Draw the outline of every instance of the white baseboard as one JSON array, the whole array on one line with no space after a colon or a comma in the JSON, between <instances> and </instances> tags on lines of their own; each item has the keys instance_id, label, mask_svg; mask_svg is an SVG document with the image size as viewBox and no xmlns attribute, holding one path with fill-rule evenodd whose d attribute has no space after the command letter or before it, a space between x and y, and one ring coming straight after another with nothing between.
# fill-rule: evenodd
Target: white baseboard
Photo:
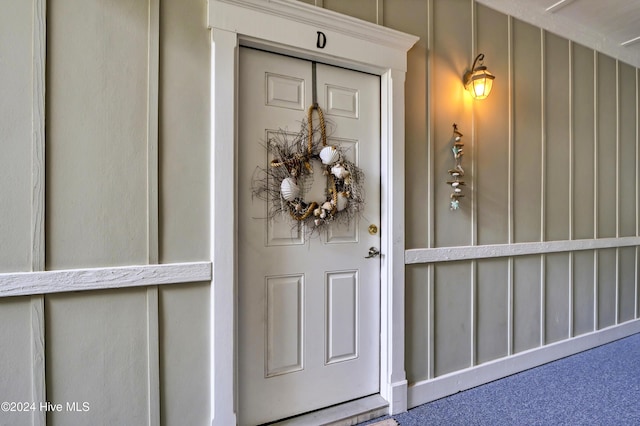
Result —
<instances>
[{"instance_id":1,"label":"white baseboard","mask_svg":"<svg viewBox=\"0 0 640 426\"><path fill-rule=\"evenodd\" d=\"M410 408L448 396L507 376L599 346L640 332L640 320L636 319L628 322L530 350L507 357L431 379L418 382L410 385L408 391L408 408Z\"/></svg>"},{"instance_id":2,"label":"white baseboard","mask_svg":"<svg viewBox=\"0 0 640 426\"><path fill-rule=\"evenodd\" d=\"M401 381L392 383L389 387L389 409L388 414L396 414L401 413L407 411L407 401L408 383L406 379Z\"/></svg>"}]
</instances>

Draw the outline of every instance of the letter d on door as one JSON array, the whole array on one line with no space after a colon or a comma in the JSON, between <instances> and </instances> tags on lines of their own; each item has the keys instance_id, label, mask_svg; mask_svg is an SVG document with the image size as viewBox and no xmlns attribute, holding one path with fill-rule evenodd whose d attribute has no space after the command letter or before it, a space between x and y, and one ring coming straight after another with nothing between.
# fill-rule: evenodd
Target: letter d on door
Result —
<instances>
[{"instance_id":1,"label":"letter d on door","mask_svg":"<svg viewBox=\"0 0 640 426\"><path fill-rule=\"evenodd\" d=\"M317 45L316 43L317 48L323 49L326 45L326 36L323 32L319 31L317 33Z\"/></svg>"}]
</instances>

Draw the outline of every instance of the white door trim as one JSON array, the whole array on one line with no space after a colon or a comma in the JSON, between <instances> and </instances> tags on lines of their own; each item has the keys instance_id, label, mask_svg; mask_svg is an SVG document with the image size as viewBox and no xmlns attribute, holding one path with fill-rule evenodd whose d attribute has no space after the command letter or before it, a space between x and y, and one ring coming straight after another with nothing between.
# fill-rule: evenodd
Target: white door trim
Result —
<instances>
[{"instance_id":1,"label":"white door trim","mask_svg":"<svg viewBox=\"0 0 640 426\"><path fill-rule=\"evenodd\" d=\"M381 336L380 395L389 402L389 413L405 412L407 405L407 385L404 363L404 88L406 69L406 53L419 38L294 0L209 0L209 25L212 29L211 98L211 257L212 265L211 317L211 425L236 425L236 364L237 341L236 318L237 254L236 187L238 48L241 44L376 74L381 78ZM326 36L326 44L323 49L316 46L318 30Z\"/></svg>"}]
</instances>

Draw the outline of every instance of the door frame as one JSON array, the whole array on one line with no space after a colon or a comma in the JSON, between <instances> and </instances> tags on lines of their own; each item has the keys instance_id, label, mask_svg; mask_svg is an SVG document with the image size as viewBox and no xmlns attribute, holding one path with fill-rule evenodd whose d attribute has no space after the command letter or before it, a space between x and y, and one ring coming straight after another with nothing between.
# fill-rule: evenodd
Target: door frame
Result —
<instances>
[{"instance_id":1,"label":"door frame","mask_svg":"<svg viewBox=\"0 0 640 426\"><path fill-rule=\"evenodd\" d=\"M389 404L389 414L395 414L407 410L407 383L404 362L405 337L404 292L405 266L404 205L404 90L407 51L418 41L417 37L294 0L208 0L208 24L211 29L211 73L210 256L212 264L211 309L211 383L210 396L212 425L236 425L237 389L237 222L236 218L237 198L238 48L243 45L380 75L381 127L381 275L380 394ZM324 47L317 47L323 45L319 31L324 35Z\"/></svg>"}]
</instances>

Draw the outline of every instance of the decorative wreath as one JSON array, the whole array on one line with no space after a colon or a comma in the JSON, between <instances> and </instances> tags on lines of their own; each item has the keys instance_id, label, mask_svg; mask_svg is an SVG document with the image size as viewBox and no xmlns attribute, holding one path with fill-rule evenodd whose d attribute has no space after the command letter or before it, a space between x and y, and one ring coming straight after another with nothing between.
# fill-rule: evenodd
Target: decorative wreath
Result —
<instances>
[{"instance_id":1,"label":"decorative wreath","mask_svg":"<svg viewBox=\"0 0 640 426\"><path fill-rule=\"evenodd\" d=\"M303 120L300 132L293 135L281 130L267 140L267 149L273 159L267 169L261 169L262 176L254 181L254 194L270 203L267 217L271 218L286 211L295 221L307 224L310 232L319 231L328 224L335 221L348 222L361 210L364 204L364 197L362 185L364 178L363 172L352 162L346 159L343 147L327 144L327 132L323 112L317 104L313 104L308 110L306 124ZM314 179L313 159L321 162L323 174L326 178L325 198L320 200L305 200L306 192L310 189ZM314 128L312 118L315 110L319 119L319 128ZM314 137L319 131L320 137Z\"/></svg>"}]
</instances>

